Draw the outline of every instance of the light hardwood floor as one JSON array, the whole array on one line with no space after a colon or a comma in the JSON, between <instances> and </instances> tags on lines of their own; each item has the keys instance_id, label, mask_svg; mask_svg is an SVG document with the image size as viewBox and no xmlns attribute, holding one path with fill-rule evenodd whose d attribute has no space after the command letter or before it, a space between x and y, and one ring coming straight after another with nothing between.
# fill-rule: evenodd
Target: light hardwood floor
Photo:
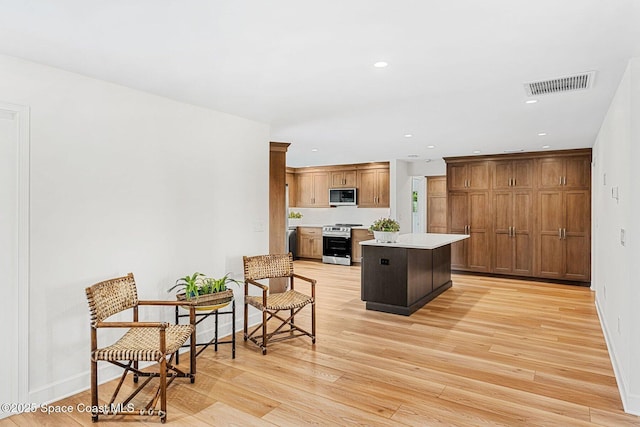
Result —
<instances>
[{"instance_id":1,"label":"light hardwood floor","mask_svg":"<svg viewBox=\"0 0 640 427\"><path fill-rule=\"evenodd\" d=\"M252 343L244 343L239 333L236 359L232 361L229 346L221 346L217 354L210 347L199 357L196 384L178 380L169 388L168 425L355 425L472 426L489 425L522 426L640 425L640 418L624 413L591 292L588 288L497 278L455 275L453 287L409 317L366 311L360 297L360 267L335 266L296 260L295 272L317 278L318 339L315 347L302 338L274 344L264 357ZM23 414L0 421L0 427L41 425L52 426L91 425L90 415L75 411L68 415ZM122 418L102 417L99 422L106 426L137 423L160 425L158 418ZM88 390L58 403L75 406L90 401ZM106 396L114 383L101 385L101 396Z\"/></svg>"}]
</instances>

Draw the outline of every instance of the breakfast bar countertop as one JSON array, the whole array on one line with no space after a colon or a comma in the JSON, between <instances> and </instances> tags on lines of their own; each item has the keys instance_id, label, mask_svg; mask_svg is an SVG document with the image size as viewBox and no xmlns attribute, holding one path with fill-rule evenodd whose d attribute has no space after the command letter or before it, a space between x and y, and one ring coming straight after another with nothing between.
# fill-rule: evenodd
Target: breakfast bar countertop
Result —
<instances>
[{"instance_id":1,"label":"breakfast bar countertop","mask_svg":"<svg viewBox=\"0 0 640 427\"><path fill-rule=\"evenodd\" d=\"M395 247L400 248L430 249L434 249L462 240L469 238L471 236L464 234L451 234L429 233L410 233L399 235L397 243L382 243L375 240L368 240L360 242L360 245L367 246Z\"/></svg>"}]
</instances>

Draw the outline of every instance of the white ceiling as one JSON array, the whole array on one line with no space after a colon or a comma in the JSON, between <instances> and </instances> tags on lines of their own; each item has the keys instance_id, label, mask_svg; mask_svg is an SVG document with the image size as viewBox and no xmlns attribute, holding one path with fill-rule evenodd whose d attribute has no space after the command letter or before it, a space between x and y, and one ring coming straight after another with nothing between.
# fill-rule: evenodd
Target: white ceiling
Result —
<instances>
[{"instance_id":1,"label":"white ceiling","mask_svg":"<svg viewBox=\"0 0 640 427\"><path fill-rule=\"evenodd\" d=\"M332 164L398 159L423 161L445 156L498 153L510 150L538 151L544 144L556 149L591 147L629 58L640 53L637 27L639 11L636 0L429 0L223 0L0 0L0 52L236 115L271 123L271 140L292 142L288 155L289 166ZM538 103L528 105L523 83L594 70L596 74L593 89L538 97ZM374 61L388 61L388 68L373 68Z\"/></svg>"}]
</instances>

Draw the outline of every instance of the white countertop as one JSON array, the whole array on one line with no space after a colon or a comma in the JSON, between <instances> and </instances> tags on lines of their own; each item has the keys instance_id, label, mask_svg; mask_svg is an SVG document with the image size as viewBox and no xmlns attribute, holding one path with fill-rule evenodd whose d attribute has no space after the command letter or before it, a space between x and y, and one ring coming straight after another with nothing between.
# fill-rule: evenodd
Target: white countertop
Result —
<instances>
[{"instance_id":1,"label":"white countertop","mask_svg":"<svg viewBox=\"0 0 640 427\"><path fill-rule=\"evenodd\" d=\"M381 243L374 240L369 240L360 242L360 245L406 248L429 249L435 249L470 237L469 235L459 234L422 233L414 233L412 234L401 234L396 243Z\"/></svg>"}]
</instances>

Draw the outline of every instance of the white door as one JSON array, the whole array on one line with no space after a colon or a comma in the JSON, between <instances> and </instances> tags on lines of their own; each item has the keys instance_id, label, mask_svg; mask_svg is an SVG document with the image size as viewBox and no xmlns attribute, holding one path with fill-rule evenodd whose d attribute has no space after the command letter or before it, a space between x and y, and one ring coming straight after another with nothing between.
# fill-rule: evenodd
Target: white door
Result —
<instances>
[{"instance_id":1,"label":"white door","mask_svg":"<svg viewBox=\"0 0 640 427\"><path fill-rule=\"evenodd\" d=\"M24 273L28 274L24 269L28 264L27 259L20 259L23 255L28 256L24 246L28 244L23 230L28 230L28 215L25 211L28 206L28 201L23 199L26 195L22 193L22 187L28 189L28 175L22 176L23 171L28 173L28 159L25 158L27 171L21 169L21 160L27 153L20 144L27 138L28 127L23 129L21 121L27 120L27 110L22 107L11 108L0 103L0 273L2 280L0 287L0 343L0 376L5 384L0 390L0 403L20 403L26 396L26 350L28 337L25 332L27 325L22 323L27 318L27 302L25 297L27 293ZM12 414L5 411L0 411L0 419Z\"/></svg>"}]
</instances>

